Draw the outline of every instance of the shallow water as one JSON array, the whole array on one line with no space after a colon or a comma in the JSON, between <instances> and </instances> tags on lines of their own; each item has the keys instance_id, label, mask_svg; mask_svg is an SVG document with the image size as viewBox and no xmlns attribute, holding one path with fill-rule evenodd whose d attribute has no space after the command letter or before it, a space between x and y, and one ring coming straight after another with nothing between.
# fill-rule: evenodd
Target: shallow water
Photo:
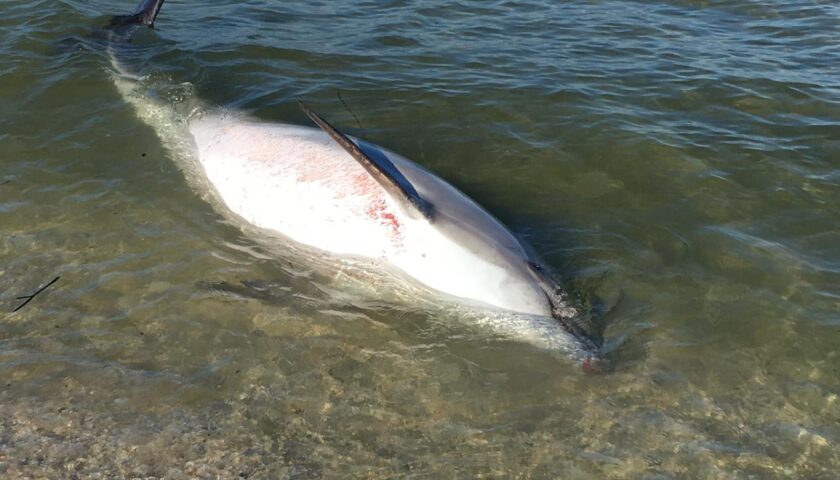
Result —
<instances>
[{"instance_id":1,"label":"shallow water","mask_svg":"<svg viewBox=\"0 0 840 480\"><path fill-rule=\"evenodd\" d=\"M531 345L492 335L458 312L406 296L359 289L353 266L322 267L259 241L227 220L187 181L179 163L115 89L96 29L111 15L132 10L127 2L34 0L0 3L0 260L0 475L68 477L441 478L835 478L840 467L840 165L840 6L821 1L574 1L322 2L216 1L208 5L169 0L154 30L137 35L139 69L178 87L164 93L176 102L192 95L272 121L307 124L294 101L303 98L338 125L415 160L474 197L542 253L584 305L617 305L605 318L610 373L584 376L574 362ZM17 313L18 299L57 276L62 278Z\"/></svg>"}]
</instances>

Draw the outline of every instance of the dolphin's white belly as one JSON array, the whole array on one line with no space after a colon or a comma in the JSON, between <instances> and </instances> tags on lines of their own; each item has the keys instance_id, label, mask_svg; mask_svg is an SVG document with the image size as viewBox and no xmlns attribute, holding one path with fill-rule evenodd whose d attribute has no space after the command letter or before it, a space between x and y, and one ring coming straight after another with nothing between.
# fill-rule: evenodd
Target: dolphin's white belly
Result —
<instances>
[{"instance_id":1,"label":"dolphin's white belly","mask_svg":"<svg viewBox=\"0 0 840 480\"><path fill-rule=\"evenodd\" d=\"M356 162L326 137L311 129L301 127L264 125L235 122L220 124L200 123L192 129L199 148L199 158L208 178L230 210L256 226L282 233L301 243L341 255L357 255L377 258L387 256L403 242L404 230L399 214L385 192Z\"/></svg>"},{"instance_id":2,"label":"dolphin's white belly","mask_svg":"<svg viewBox=\"0 0 840 480\"><path fill-rule=\"evenodd\" d=\"M410 215L368 174L360 164L325 134L318 130L299 126L260 123L209 116L190 125L207 178L231 211L253 225L285 235L298 242L335 254L384 259L427 286L454 296L471 299L514 311L551 316L550 306L536 284L511 275L502 262L493 261L437 228L424 218ZM509 255L526 257L520 244L497 222L473 202L435 176L397 155L387 152L389 160L427 195L436 195L449 209L479 230Z\"/></svg>"}]
</instances>

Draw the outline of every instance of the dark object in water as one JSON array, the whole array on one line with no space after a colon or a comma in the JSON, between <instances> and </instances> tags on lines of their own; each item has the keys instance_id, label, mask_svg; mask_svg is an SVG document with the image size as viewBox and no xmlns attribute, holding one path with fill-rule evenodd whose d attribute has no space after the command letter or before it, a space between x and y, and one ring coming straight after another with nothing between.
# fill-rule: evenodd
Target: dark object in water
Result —
<instances>
[{"instance_id":1,"label":"dark object in water","mask_svg":"<svg viewBox=\"0 0 840 480\"><path fill-rule=\"evenodd\" d=\"M152 27L160 9L165 0L142 0L135 13L128 15L121 15L113 17L108 25L114 27L132 25L142 25Z\"/></svg>"},{"instance_id":2,"label":"dark object in water","mask_svg":"<svg viewBox=\"0 0 840 480\"><path fill-rule=\"evenodd\" d=\"M25 299L24 303L23 303L12 311L15 312L20 310L36 297L37 295L41 293L50 286L57 282L61 278L58 276L52 280L48 283L30 295L25 295L16 297L16 299L21 300Z\"/></svg>"}]
</instances>

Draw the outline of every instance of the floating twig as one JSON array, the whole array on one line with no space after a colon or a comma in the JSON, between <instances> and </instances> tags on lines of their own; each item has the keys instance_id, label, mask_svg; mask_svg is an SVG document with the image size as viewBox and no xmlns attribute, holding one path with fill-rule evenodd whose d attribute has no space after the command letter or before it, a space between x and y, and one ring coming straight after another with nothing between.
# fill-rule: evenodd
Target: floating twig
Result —
<instances>
[{"instance_id":1,"label":"floating twig","mask_svg":"<svg viewBox=\"0 0 840 480\"><path fill-rule=\"evenodd\" d=\"M26 300L19 306L12 312L17 312L25 306L31 301L39 294L58 281L60 279L59 275L52 280L48 283L40 288L31 295L25 295L16 297L16 299L21 300Z\"/></svg>"},{"instance_id":2,"label":"floating twig","mask_svg":"<svg viewBox=\"0 0 840 480\"><path fill-rule=\"evenodd\" d=\"M363 128L359 120L349 106L345 101L342 96L340 91L337 91L337 96L341 102L348 111L353 117L357 124L360 129Z\"/></svg>"}]
</instances>

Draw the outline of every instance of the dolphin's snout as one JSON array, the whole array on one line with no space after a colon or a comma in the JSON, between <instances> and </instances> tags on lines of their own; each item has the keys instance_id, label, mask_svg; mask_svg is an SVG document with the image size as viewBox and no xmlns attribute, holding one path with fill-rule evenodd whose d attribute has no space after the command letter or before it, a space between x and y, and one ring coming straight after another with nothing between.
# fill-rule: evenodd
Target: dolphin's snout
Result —
<instances>
[{"instance_id":1,"label":"dolphin's snout","mask_svg":"<svg viewBox=\"0 0 840 480\"><path fill-rule=\"evenodd\" d=\"M607 373L609 369L608 361L603 357L596 354L590 354L585 357L581 363L581 369L584 374L589 375L598 375Z\"/></svg>"}]
</instances>

